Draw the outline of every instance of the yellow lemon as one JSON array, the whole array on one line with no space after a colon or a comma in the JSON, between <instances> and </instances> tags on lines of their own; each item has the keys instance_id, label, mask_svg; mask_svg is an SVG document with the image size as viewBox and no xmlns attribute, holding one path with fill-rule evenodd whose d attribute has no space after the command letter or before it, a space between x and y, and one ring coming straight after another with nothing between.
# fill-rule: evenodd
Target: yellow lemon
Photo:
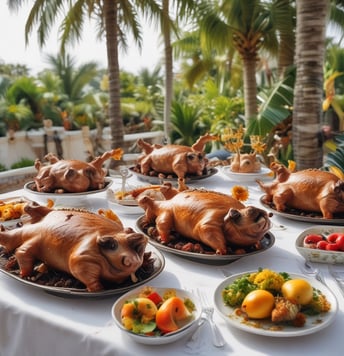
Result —
<instances>
[{"instance_id":1,"label":"yellow lemon","mask_svg":"<svg viewBox=\"0 0 344 356\"><path fill-rule=\"evenodd\" d=\"M286 281L282 286L282 295L289 300L298 304L305 305L310 303L313 297L313 289L309 282L305 280L301 279L291 279L293 280Z\"/></svg>"},{"instance_id":2,"label":"yellow lemon","mask_svg":"<svg viewBox=\"0 0 344 356\"><path fill-rule=\"evenodd\" d=\"M265 290L254 290L247 295L242 302L241 309L247 314L249 318L256 319L262 319L270 317L275 304L275 299L273 295L269 292Z\"/></svg>"}]
</instances>

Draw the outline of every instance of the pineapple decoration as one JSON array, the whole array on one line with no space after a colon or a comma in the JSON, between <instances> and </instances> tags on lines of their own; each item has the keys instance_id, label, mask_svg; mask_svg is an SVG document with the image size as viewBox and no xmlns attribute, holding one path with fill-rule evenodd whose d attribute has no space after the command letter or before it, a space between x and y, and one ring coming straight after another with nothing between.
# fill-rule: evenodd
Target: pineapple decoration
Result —
<instances>
[{"instance_id":1,"label":"pineapple decoration","mask_svg":"<svg viewBox=\"0 0 344 356\"><path fill-rule=\"evenodd\" d=\"M241 153L241 150L244 145L244 141L243 137L245 132L241 125L237 130L230 128L226 128L221 136L221 140L223 143L225 148L234 154L232 158L230 167L232 172L245 173L256 173L260 171L261 167L261 162L257 159L257 154L260 154L264 152L266 148L266 144L261 141L261 137L257 135L251 135L250 139L252 151L251 153Z\"/></svg>"}]
</instances>

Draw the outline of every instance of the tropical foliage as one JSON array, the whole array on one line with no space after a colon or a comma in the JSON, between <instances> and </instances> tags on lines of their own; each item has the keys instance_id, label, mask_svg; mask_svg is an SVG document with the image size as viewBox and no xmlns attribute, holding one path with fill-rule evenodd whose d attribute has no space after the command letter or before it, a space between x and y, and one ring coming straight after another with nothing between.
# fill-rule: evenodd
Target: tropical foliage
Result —
<instances>
[{"instance_id":1,"label":"tropical foliage","mask_svg":"<svg viewBox=\"0 0 344 356\"><path fill-rule=\"evenodd\" d=\"M134 127L140 130L164 128L173 142L189 144L203 132L219 133L227 127L233 128L245 125L247 136L254 134L263 137L274 157L285 162L295 153L299 163L307 156L307 165L318 165L323 152L316 144L319 130L324 122L321 106L323 92L322 81L337 72L342 72L342 50L333 39L327 42L326 57L324 35L327 18L343 33L344 1L317 0L311 7L307 2L296 2L292 0L232 0L210 1L174 0L78 1L74 2L53 0L48 2L35 1L26 24L26 40L37 25L39 43L43 46L56 19L51 14L61 11L63 18L59 28L61 40L61 53L49 57L50 67L35 78L26 77L26 82L20 74L25 68L0 65L0 120L5 128L26 129L39 126L48 117L55 125L61 123L72 130L84 125L100 128L107 125L111 127L112 147L122 144L123 134ZM158 25L163 38L164 54L164 67L144 70L136 76L120 71L118 59L120 47L126 49L130 33L138 45L142 46L142 27L140 20L142 16L151 24ZM66 44L81 39L83 23L88 18L94 18L100 38L106 39L107 47L108 69L100 69L90 62L77 67L66 51ZM312 116L300 111L305 100L302 96L302 89L306 86L312 90ZM296 41L315 20L319 36L312 36L312 41ZM311 59L317 63L316 74L302 55L309 53L303 49L308 47L317 49ZM344 75L332 82L336 90L336 102L344 93ZM9 1L9 7L19 9L24 0ZM173 60L180 60L180 71L173 73ZM306 141L301 134L303 127L309 127ZM301 148L307 142L307 153ZM302 82L306 77L311 81Z\"/></svg>"}]
</instances>

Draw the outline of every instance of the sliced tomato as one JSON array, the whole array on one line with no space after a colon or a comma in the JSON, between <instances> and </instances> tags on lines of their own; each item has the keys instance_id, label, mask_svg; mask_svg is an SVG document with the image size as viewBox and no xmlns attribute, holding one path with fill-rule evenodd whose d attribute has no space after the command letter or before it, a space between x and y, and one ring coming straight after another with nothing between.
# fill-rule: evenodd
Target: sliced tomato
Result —
<instances>
[{"instance_id":1,"label":"sliced tomato","mask_svg":"<svg viewBox=\"0 0 344 356\"><path fill-rule=\"evenodd\" d=\"M304 247L313 248L317 248L317 246L316 246L318 242L323 240L323 236L319 234L310 234L304 237L303 243Z\"/></svg>"},{"instance_id":2,"label":"sliced tomato","mask_svg":"<svg viewBox=\"0 0 344 356\"><path fill-rule=\"evenodd\" d=\"M326 250L331 251L338 251L339 249L338 245L335 243L328 243L325 248Z\"/></svg>"},{"instance_id":3,"label":"sliced tomato","mask_svg":"<svg viewBox=\"0 0 344 356\"><path fill-rule=\"evenodd\" d=\"M309 234L311 235L307 235L304 239L304 242L307 243L315 243L319 241L323 240L323 236L319 234Z\"/></svg>"},{"instance_id":4,"label":"sliced tomato","mask_svg":"<svg viewBox=\"0 0 344 356\"><path fill-rule=\"evenodd\" d=\"M323 250L325 250L327 245L329 244L329 242L324 240L320 241L316 244L316 246L317 248Z\"/></svg>"},{"instance_id":5,"label":"sliced tomato","mask_svg":"<svg viewBox=\"0 0 344 356\"><path fill-rule=\"evenodd\" d=\"M154 304L158 306L159 305L163 302L163 300L161 296L156 292L153 292L146 297L155 303Z\"/></svg>"},{"instance_id":6,"label":"sliced tomato","mask_svg":"<svg viewBox=\"0 0 344 356\"><path fill-rule=\"evenodd\" d=\"M327 239L327 241L331 243L335 243L337 239L340 235L344 235L342 233L334 232L336 233L332 233L328 235L326 239Z\"/></svg>"},{"instance_id":7,"label":"sliced tomato","mask_svg":"<svg viewBox=\"0 0 344 356\"><path fill-rule=\"evenodd\" d=\"M340 234L337 238L335 244L339 247L337 248L341 251L344 251L344 234Z\"/></svg>"}]
</instances>

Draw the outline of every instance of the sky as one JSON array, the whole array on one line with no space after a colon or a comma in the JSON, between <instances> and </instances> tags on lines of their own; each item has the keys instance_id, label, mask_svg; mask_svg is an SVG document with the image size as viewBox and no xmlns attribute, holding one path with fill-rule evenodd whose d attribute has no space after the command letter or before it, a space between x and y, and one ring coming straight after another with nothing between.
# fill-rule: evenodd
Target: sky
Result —
<instances>
[{"instance_id":1,"label":"sky","mask_svg":"<svg viewBox=\"0 0 344 356\"><path fill-rule=\"evenodd\" d=\"M30 74L35 74L48 67L45 57L47 54L56 55L58 52L58 37L56 28L50 35L46 45L43 49L39 49L37 42L36 32L34 30L29 38L29 44L25 46L25 25L31 6L26 4L16 13L10 12L7 5L7 0L0 0L0 62L7 64L25 64L30 70ZM127 54L120 52L119 62L121 70L137 73L140 69L145 68L153 69L160 61L163 51L162 47L158 47L159 42L156 29L151 27L145 26L144 31L144 44L141 53L136 46L131 45ZM101 42L97 40L91 23L85 22L82 38L79 44L67 50L68 54L76 60L77 65L92 61L99 63L100 68L106 68L107 64L105 40Z\"/></svg>"}]
</instances>

